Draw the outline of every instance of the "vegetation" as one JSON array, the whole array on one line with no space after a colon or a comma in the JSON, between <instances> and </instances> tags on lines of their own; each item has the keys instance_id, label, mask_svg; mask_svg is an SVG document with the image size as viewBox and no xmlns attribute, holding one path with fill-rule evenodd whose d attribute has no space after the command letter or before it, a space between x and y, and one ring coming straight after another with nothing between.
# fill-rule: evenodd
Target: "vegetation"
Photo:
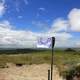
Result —
<instances>
[{"instance_id":1,"label":"vegetation","mask_svg":"<svg viewBox=\"0 0 80 80\"><path fill-rule=\"evenodd\" d=\"M1 67L6 66L6 63L10 63L19 64L37 64L46 63L50 63L51 54L49 53L51 53L50 50L41 50L27 49L19 49L15 50L1 50L0 53L0 65Z\"/></svg>"},{"instance_id":2,"label":"vegetation","mask_svg":"<svg viewBox=\"0 0 80 80\"><path fill-rule=\"evenodd\" d=\"M46 63L50 64L51 62L51 50L37 50L29 49L31 50L27 49L21 49L19 50L0 50L0 67L2 67L6 66L6 63L22 64L31 64L29 65L34 64L39 64ZM78 51L73 51L72 49L72 51L68 49L68 51L66 50L55 50L54 53L54 65L56 65L59 69L61 73L61 75L65 75L66 74L67 75L68 74L67 70L68 71L74 67L76 65L80 63L80 52Z\"/></svg>"},{"instance_id":3,"label":"vegetation","mask_svg":"<svg viewBox=\"0 0 80 80\"><path fill-rule=\"evenodd\" d=\"M63 77L67 79L65 80L80 80L80 65L78 65L74 66L74 67L69 69L69 70L64 71Z\"/></svg>"}]
</instances>

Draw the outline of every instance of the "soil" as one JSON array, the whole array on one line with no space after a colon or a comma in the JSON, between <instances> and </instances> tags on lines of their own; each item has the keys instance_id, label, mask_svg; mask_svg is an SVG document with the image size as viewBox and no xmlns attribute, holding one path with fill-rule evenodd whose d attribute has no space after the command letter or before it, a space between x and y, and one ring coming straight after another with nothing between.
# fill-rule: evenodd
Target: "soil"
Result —
<instances>
[{"instance_id":1,"label":"soil","mask_svg":"<svg viewBox=\"0 0 80 80\"><path fill-rule=\"evenodd\" d=\"M50 65L46 64L41 64L35 65L37 64L29 65L18 66L11 64L9 64L8 68L6 68L0 69L0 80L48 80L48 70L50 69ZM59 72L57 68L55 67L57 66L53 66L53 80L63 80L61 76L60 77Z\"/></svg>"}]
</instances>

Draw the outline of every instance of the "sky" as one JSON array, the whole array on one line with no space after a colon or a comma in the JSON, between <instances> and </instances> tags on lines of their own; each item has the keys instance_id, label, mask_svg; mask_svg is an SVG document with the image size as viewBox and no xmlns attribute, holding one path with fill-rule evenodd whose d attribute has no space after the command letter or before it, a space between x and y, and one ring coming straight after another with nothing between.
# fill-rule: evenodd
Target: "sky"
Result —
<instances>
[{"instance_id":1,"label":"sky","mask_svg":"<svg viewBox=\"0 0 80 80\"><path fill-rule=\"evenodd\" d=\"M37 41L39 37L50 37L54 36L56 38L56 42L55 47L73 47L80 48L80 15L80 0L0 0L0 48L32 48L36 48Z\"/></svg>"}]
</instances>

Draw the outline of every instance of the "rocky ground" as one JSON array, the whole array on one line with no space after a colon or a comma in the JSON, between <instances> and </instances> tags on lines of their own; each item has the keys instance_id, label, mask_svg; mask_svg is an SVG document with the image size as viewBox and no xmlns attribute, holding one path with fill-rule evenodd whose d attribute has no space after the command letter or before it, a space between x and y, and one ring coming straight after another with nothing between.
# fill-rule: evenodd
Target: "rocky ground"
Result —
<instances>
[{"instance_id":1,"label":"rocky ground","mask_svg":"<svg viewBox=\"0 0 80 80\"><path fill-rule=\"evenodd\" d=\"M31 65L26 65L20 66L16 66L13 64L8 64L9 67L7 68L0 69L0 80L49 80L47 79L48 75L47 76L48 72L48 69L50 69L50 65L46 64L42 64L36 65L37 64ZM59 75L58 69L57 69L55 65L53 68L53 80L62 80L62 79Z\"/></svg>"}]
</instances>

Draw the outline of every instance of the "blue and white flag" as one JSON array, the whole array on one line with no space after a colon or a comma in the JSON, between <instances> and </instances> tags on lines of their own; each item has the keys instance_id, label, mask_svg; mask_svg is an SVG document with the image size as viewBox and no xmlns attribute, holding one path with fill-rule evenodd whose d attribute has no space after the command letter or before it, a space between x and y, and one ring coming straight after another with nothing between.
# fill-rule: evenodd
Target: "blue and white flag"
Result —
<instances>
[{"instance_id":1,"label":"blue and white flag","mask_svg":"<svg viewBox=\"0 0 80 80\"><path fill-rule=\"evenodd\" d=\"M41 38L43 37L39 38L37 44L37 48L51 48L52 40L51 36L50 38Z\"/></svg>"}]
</instances>

